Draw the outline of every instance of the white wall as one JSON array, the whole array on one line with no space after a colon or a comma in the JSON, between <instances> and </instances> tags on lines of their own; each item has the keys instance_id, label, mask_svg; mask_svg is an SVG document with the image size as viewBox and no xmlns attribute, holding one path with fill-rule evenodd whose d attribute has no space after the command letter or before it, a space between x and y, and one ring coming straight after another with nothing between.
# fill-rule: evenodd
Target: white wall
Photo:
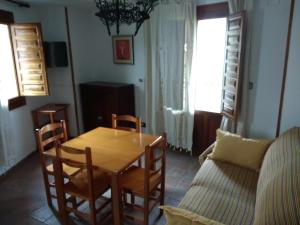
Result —
<instances>
[{"instance_id":1,"label":"white wall","mask_svg":"<svg viewBox=\"0 0 300 225\"><path fill-rule=\"evenodd\" d=\"M93 13L75 8L69 8L70 27L74 66L77 88L78 100L80 100L79 91L79 83L94 81L102 81L115 82L130 83L135 85L135 98L136 114L144 120L145 118L144 91L145 63L144 35L143 28L140 29L136 37L134 37L134 65L128 65L114 64L113 61L112 38L108 35L106 27L102 23ZM133 33L133 27L129 27L125 26L121 26L120 34L124 35ZM112 29L112 34L115 34L115 29ZM141 78L142 82L139 81Z\"/></svg>"},{"instance_id":2,"label":"white wall","mask_svg":"<svg viewBox=\"0 0 300 225\"><path fill-rule=\"evenodd\" d=\"M19 161L36 149L36 146L32 123L31 110L48 103L55 103L66 102L72 105L71 106L69 111L71 128L71 134L75 136L75 127L74 104L72 96L71 82L69 68L55 68L47 70L50 90L50 96L42 97L26 97L27 105L9 112L9 119L11 136L11 140L14 140L10 147L10 151L13 152L13 156L11 166ZM14 13L15 21L16 23L37 22L41 22L42 24L43 37L45 41L67 41L64 17L64 12L62 7L41 7L21 8L12 4L4 3L0 3L0 9L10 11Z\"/></svg>"},{"instance_id":3,"label":"white wall","mask_svg":"<svg viewBox=\"0 0 300 225\"><path fill-rule=\"evenodd\" d=\"M281 127L281 133L292 127L296 126L300 126L300 86L299 88L300 82L300 65L299 61L300 57L300 0L296 0L295 4L293 24L292 27L292 33L290 47L289 59L286 84L284 96L284 101L282 114Z\"/></svg>"},{"instance_id":4,"label":"white wall","mask_svg":"<svg viewBox=\"0 0 300 225\"><path fill-rule=\"evenodd\" d=\"M254 87L249 94L248 131L248 135L252 137L258 137L273 138L275 137L279 106L281 84L282 80L284 64L284 59L286 47L290 1L277 1L261 0L259 1L255 1L254 10L253 32L252 41L252 55L250 67L250 81L254 83Z\"/></svg>"}]
</instances>

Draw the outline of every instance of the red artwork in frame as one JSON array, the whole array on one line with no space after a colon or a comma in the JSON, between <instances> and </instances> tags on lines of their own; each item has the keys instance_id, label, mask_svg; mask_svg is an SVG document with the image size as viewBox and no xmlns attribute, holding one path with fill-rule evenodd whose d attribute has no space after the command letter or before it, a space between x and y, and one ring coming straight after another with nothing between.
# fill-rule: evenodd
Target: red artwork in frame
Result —
<instances>
[{"instance_id":1,"label":"red artwork in frame","mask_svg":"<svg viewBox=\"0 0 300 225\"><path fill-rule=\"evenodd\" d=\"M114 36L112 37L113 47L114 63L121 64L134 64L133 45L133 37L131 36Z\"/></svg>"}]
</instances>

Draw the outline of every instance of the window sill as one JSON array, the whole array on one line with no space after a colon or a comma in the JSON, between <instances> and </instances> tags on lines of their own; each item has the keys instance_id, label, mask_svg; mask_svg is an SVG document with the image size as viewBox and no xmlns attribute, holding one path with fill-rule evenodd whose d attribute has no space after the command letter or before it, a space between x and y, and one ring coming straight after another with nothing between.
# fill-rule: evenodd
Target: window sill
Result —
<instances>
[{"instance_id":1,"label":"window sill","mask_svg":"<svg viewBox=\"0 0 300 225\"><path fill-rule=\"evenodd\" d=\"M26 105L26 100L24 96L19 96L8 100L8 107L9 111L11 111L18 108L23 106Z\"/></svg>"}]
</instances>

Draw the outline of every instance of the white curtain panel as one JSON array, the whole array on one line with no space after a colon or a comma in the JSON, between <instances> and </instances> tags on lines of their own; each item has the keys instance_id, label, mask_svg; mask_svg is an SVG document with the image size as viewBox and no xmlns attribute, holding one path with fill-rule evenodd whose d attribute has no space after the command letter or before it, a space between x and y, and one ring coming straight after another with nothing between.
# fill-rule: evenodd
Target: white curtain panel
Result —
<instances>
[{"instance_id":1,"label":"white curtain panel","mask_svg":"<svg viewBox=\"0 0 300 225\"><path fill-rule=\"evenodd\" d=\"M237 13L243 10L247 11L246 18L247 23L246 26L247 31L246 38L246 43L244 63L243 79L242 90L241 107L239 117L237 123L237 128L236 132L244 136L247 136L247 124L248 100L249 90L248 86L249 82L249 77L251 61L251 48L252 24L253 4L254 4L253 0L228 0L230 13L231 14ZM235 126L232 121L225 116L223 116L220 127L221 129L233 132Z\"/></svg>"},{"instance_id":2,"label":"white curtain panel","mask_svg":"<svg viewBox=\"0 0 300 225\"><path fill-rule=\"evenodd\" d=\"M10 118L10 117L7 105L7 99L0 99L0 175L4 173L13 166L14 166L15 162L14 146L14 142L11 137L11 128L9 124Z\"/></svg>"},{"instance_id":3,"label":"white curtain panel","mask_svg":"<svg viewBox=\"0 0 300 225\"><path fill-rule=\"evenodd\" d=\"M168 142L176 147L191 150L192 144L193 122L193 117L194 111L190 102L189 97L191 86L190 80L192 71L192 64L195 44L196 26L196 5L191 1L180 1L161 1L151 14L150 19L146 24L145 29L145 37L147 49L146 62L147 67L146 84L147 123L149 132L156 134L161 134L164 130L167 134Z\"/></svg>"},{"instance_id":4,"label":"white curtain panel","mask_svg":"<svg viewBox=\"0 0 300 225\"><path fill-rule=\"evenodd\" d=\"M3 93L1 95L1 90L3 91L4 89L5 88L1 87L1 81L0 84L0 135L0 175L4 174L10 168L15 165L15 159L14 142L12 139L11 132L11 128L9 123L10 119L10 115L8 109L8 99L4 97Z\"/></svg>"}]
</instances>

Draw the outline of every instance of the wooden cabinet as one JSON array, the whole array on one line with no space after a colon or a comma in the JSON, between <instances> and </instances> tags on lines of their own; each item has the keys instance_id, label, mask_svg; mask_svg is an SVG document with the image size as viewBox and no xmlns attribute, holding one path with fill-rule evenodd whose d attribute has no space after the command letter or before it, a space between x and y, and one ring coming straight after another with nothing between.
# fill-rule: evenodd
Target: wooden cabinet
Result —
<instances>
[{"instance_id":1,"label":"wooden cabinet","mask_svg":"<svg viewBox=\"0 0 300 225\"><path fill-rule=\"evenodd\" d=\"M80 85L82 114L83 118L84 130L88 131L95 128L99 126L107 127L111 127L112 124L111 119L113 113L121 115L122 114L126 114L135 116L134 91L134 85L130 84L119 83L97 82L81 83Z\"/></svg>"}]
</instances>

